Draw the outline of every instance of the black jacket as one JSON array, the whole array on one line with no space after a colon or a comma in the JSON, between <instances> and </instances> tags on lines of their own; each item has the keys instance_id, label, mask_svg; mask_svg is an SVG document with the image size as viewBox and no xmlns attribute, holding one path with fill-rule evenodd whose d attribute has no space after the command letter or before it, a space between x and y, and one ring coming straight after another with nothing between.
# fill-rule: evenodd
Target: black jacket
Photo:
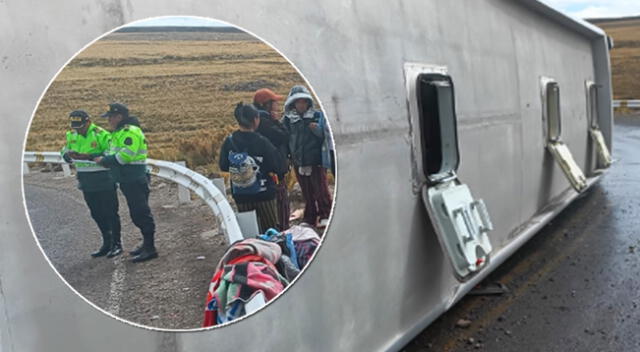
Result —
<instances>
[{"instance_id":1,"label":"black jacket","mask_svg":"<svg viewBox=\"0 0 640 352\"><path fill-rule=\"evenodd\" d=\"M256 132L260 134L270 141L282 156L287 163L289 152L288 144L289 142L289 133L283 124L272 118L270 113L263 110L259 110L260 116L260 123ZM285 174L278 174L282 177Z\"/></svg>"},{"instance_id":2,"label":"black jacket","mask_svg":"<svg viewBox=\"0 0 640 352\"><path fill-rule=\"evenodd\" d=\"M287 145L289 138L288 132L284 126L278 121L274 120L268 112L259 109L260 119L260 123L256 132L262 135L266 138L278 149L283 146Z\"/></svg>"},{"instance_id":3,"label":"black jacket","mask_svg":"<svg viewBox=\"0 0 640 352\"><path fill-rule=\"evenodd\" d=\"M322 147L324 140L324 131L318 127L313 131L309 125L312 123L318 123L321 118L321 111L313 111L312 118L299 118L295 121L285 114L284 125L289 133L289 151L293 163L295 167L306 166L322 166Z\"/></svg>"},{"instance_id":4,"label":"black jacket","mask_svg":"<svg viewBox=\"0 0 640 352\"><path fill-rule=\"evenodd\" d=\"M246 152L255 159L260 168L261 173L267 180L267 190L257 194L251 195L240 195L232 194L236 203L243 203L273 200L276 195L275 183L269 175L270 173L278 175L286 172L286 165L283 157L267 139L258 133L252 132L236 131L232 133L233 143L239 150L234 150L228 136L225 140L220 151L219 162L219 166L222 171L228 172L230 163L228 157L230 152Z\"/></svg>"}]
</instances>

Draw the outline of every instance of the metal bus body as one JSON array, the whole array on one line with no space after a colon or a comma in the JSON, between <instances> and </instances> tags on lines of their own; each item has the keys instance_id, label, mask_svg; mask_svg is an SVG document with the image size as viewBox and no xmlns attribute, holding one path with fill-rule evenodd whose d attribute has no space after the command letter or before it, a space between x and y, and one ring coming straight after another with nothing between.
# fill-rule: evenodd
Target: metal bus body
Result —
<instances>
[{"instance_id":1,"label":"metal bus body","mask_svg":"<svg viewBox=\"0 0 640 352\"><path fill-rule=\"evenodd\" d=\"M103 351L122 350L157 351L236 350L361 351L399 349L451 306L580 194L597 180L607 162L605 152L611 148L612 121L609 43L603 31L564 15L537 1L482 0L478 1L271 1L258 4L248 1L105 0L88 4L79 0L43 3L30 0L0 3L3 50L2 75L4 130L1 218L5 230L0 238L0 351ZM312 264L285 293L256 314L224 327L200 332L164 332L132 326L101 313L80 299L54 274L35 243L23 208L15 204L23 197L19 189L23 136L33 111L49 80L83 46L115 27L143 18L174 15L208 16L240 26L274 46L299 69L319 97L335 138L338 170L335 205L328 232ZM444 184L467 187L455 196L431 195ZM440 196L450 212L442 216L436 198ZM475 247L464 248L467 239L477 241ZM446 197L458 197L460 209Z\"/></svg>"}]
</instances>

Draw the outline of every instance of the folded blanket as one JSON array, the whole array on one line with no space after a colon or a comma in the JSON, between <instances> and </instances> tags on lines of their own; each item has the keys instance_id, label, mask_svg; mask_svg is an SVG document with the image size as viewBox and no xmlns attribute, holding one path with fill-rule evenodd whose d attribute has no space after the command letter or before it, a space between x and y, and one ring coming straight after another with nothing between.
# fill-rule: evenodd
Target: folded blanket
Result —
<instances>
[{"instance_id":1,"label":"folded blanket","mask_svg":"<svg viewBox=\"0 0 640 352\"><path fill-rule=\"evenodd\" d=\"M223 266L235 258L247 255L256 255L266 259L267 260L272 263L276 263L280 258L282 252L280 248L277 244L259 239L253 238L248 238L233 244L225 253L219 262L216 268L216 271L220 270Z\"/></svg>"},{"instance_id":2,"label":"folded blanket","mask_svg":"<svg viewBox=\"0 0 640 352\"><path fill-rule=\"evenodd\" d=\"M267 302L279 294L288 285L288 281L278 272L273 264L261 257L254 255L241 256L232 260L214 275L207 297L203 327L221 324L238 318L246 314L244 305L249 301L259 292L263 292Z\"/></svg>"}]
</instances>

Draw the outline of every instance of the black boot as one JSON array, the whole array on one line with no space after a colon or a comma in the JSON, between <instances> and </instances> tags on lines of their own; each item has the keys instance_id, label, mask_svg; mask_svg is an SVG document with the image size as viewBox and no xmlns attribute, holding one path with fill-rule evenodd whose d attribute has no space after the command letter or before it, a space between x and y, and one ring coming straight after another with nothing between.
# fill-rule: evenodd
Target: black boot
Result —
<instances>
[{"instance_id":1,"label":"black boot","mask_svg":"<svg viewBox=\"0 0 640 352\"><path fill-rule=\"evenodd\" d=\"M106 255L110 252L111 248L111 234L107 232L108 233L103 233L102 236L103 242L101 247L98 251L91 253L91 256L95 258L97 257L101 257Z\"/></svg>"},{"instance_id":2,"label":"black boot","mask_svg":"<svg viewBox=\"0 0 640 352\"><path fill-rule=\"evenodd\" d=\"M149 233L147 234L143 234L143 244L141 250L132 260L133 263L141 262L153 259L158 257L158 254L155 248L154 241L154 233Z\"/></svg>"},{"instance_id":3,"label":"black boot","mask_svg":"<svg viewBox=\"0 0 640 352\"><path fill-rule=\"evenodd\" d=\"M158 254L155 248L143 248L141 252L131 260L134 264L135 263L141 262L153 259L158 257Z\"/></svg>"},{"instance_id":4,"label":"black boot","mask_svg":"<svg viewBox=\"0 0 640 352\"><path fill-rule=\"evenodd\" d=\"M112 246L110 251L108 252L106 256L109 258L110 258L114 257L123 253L123 251L121 243L117 242L114 242L113 246Z\"/></svg>"},{"instance_id":5,"label":"black boot","mask_svg":"<svg viewBox=\"0 0 640 352\"><path fill-rule=\"evenodd\" d=\"M123 253L123 251L121 243L121 236L119 231L113 232L112 230L112 246L110 250L107 254L107 257L110 258L114 257Z\"/></svg>"},{"instance_id":6,"label":"black boot","mask_svg":"<svg viewBox=\"0 0 640 352\"><path fill-rule=\"evenodd\" d=\"M130 255L135 256L139 255L143 250L144 246L145 245L141 244L133 250L128 252Z\"/></svg>"}]
</instances>

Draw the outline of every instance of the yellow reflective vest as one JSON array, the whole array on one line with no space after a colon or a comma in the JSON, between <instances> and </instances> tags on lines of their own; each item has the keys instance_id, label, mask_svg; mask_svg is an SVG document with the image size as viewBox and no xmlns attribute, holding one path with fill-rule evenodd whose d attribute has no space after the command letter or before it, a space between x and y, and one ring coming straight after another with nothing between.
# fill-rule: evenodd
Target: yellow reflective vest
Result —
<instances>
[{"instance_id":1,"label":"yellow reflective vest","mask_svg":"<svg viewBox=\"0 0 640 352\"><path fill-rule=\"evenodd\" d=\"M80 134L75 130L71 130L66 133L66 143L61 151L61 155L71 151L83 154L88 154L92 156L98 156L102 155L109 149L111 137L111 133L92 123L89 126L85 135ZM114 185L114 181L111 174L107 168L90 161L81 160L77 160L72 164L75 166L80 189L86 192L92 192L113 189Z\"/></svg>"},{"instance_id":2,"label":"yellow reflective vest","mask_svg":"<svg viewBox=\"0 0 640 352\"><path fill-rule=\"evenodd\" d=\"M145 136L140 127L132 124L124 124L112 133L109 148L106 153L106 157L103 160L102 164L110 168L117 182L124 183L139 181L147 177L146 161L148 152Z\"/></svg>"}]
</instances>

